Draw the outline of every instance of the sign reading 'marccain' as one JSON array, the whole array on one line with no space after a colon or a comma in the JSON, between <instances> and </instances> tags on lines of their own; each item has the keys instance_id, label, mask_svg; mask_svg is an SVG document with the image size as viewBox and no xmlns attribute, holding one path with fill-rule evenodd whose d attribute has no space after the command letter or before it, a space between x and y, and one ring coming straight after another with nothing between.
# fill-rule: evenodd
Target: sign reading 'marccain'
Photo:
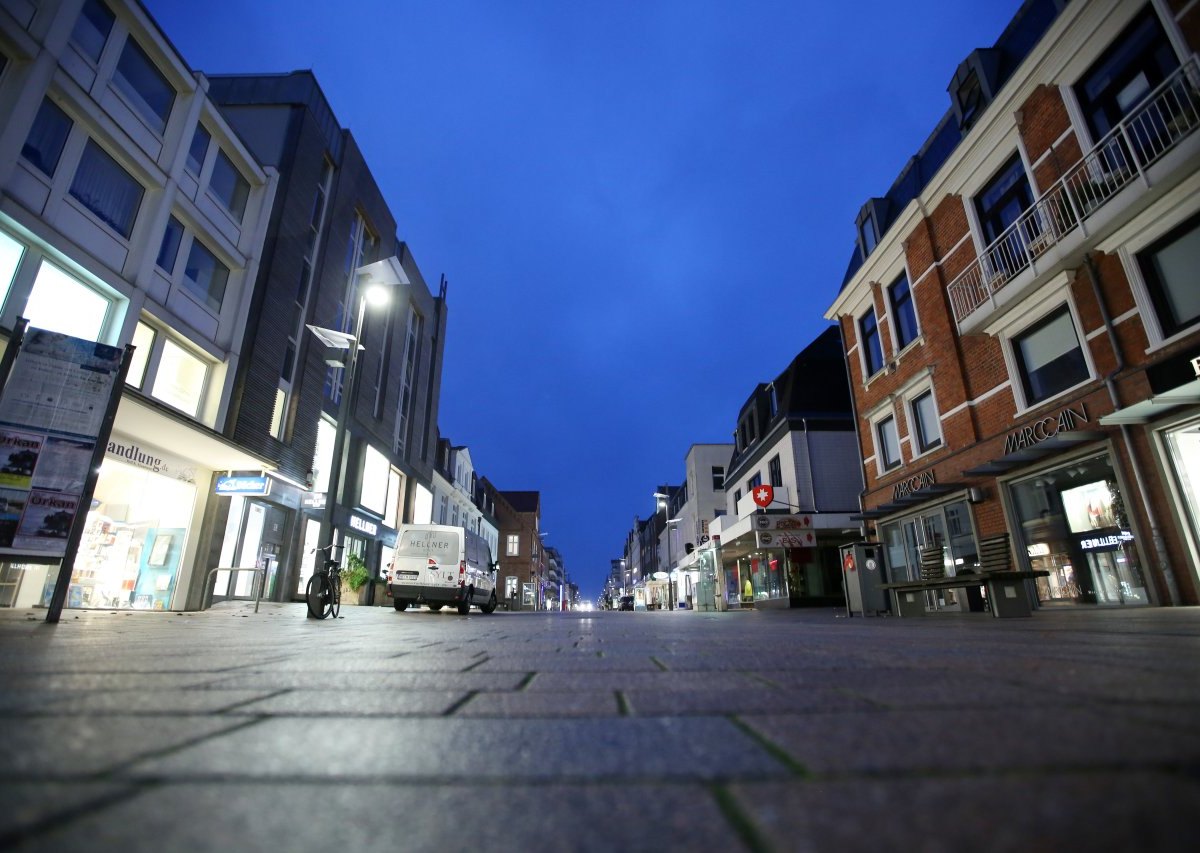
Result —
<instances>
[{"instance_id":1,"label":"sign reading 'marccain'","mask_svg":"<svg viewBox=\"0 0 1200 853\"><path fill-rule=\"evenodd\" d=\"M1020 449L1033 446L1058 434L1076 429L1078 422L1090 423L1090 418L1087 414L1085 405L1081 402L1077 410L1067 407L1062 410L1055 416L1049 416L1009 434L1006 439L1005 455Z\"/></svg>"}]
</instances>

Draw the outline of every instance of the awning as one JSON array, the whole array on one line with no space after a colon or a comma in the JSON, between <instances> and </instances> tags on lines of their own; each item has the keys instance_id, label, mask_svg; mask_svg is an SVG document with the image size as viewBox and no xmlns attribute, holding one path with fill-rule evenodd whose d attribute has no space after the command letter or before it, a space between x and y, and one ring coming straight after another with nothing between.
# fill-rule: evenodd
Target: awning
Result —
<instances>
[{"instance_id":1,"label":"awning","mask_svg":"<svg viewBox=\"0 0 1200 853\"><path fill-rule=\"evenodd\" d=\"M277 466L271 461L248 452L220 434L148 399L127 392L123 395L116 415L114 430L130 437L139 439L184 458L194 461L200 466L214 471L237 470L274 470Z\"/></svg>"},{"instance_id":2,"label":"awning","mask_svg":"<svg viewBox=\"0 0 1200 853\"><path fill-rule=\"evenodd\" d=\"M1148 399L1123 408L1100 418L1099 422L1103 425L1144 424L1177 407L1200 404L1200 378L1177 387L1152 396Z\"/></svg>"}]
</instances>

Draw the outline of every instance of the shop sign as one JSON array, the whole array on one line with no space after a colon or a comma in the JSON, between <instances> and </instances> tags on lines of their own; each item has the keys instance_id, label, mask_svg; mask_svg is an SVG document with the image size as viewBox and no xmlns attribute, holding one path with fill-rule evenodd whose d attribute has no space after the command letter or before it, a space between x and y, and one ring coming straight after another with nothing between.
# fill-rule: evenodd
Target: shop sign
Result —
<instances>
[{"instance_id":1,"label":"shop sign","mask_svg":"<svg viewBox=\"0 0 1200 853\"><path fill-rule=\"evenodd\" d=\"M1122 543L1132 541L1134 537L1130 531L1121 530L1118 534L1106 536L1090 538L1085 538L1080 541L1080 547L1084 550L1112 550L1120 547Z\"/></svg>"},{"instance_id":2,"label":"shop sign","mask_svg":"<svg viewBox=\"0 0 1200 853\"><path fill-rule=\"evenodd\" d=\"M1087 414L1085 405L1081 402L1077 410L1067 406L1056 415L1049 416L1009 434L1005 444L1005 455L1009 454L1017 450L1033 446L1053 437L1061 432L1071 431L1077 428L1077 423L1081 421L1085 423L1090 422L1090 418Z\"/></svg>"},{"instance_id":3,"label":"shop sign","mask_svg":"<svg viewBox=\"0 0 1200 853\"><path fill-rule=\"evenodd\" d=\"M351 514L349 517L349 526L353 529L357 530L370 536L375 536L378 531L378 525L373 521Z\"/></svg>"},{"instance_id":4,"label":"shop sign","mask_svg":"<svg viewBox=\"0 0 1200 853\"><path fill-rule=\"evenodd\" d=\"M754 520L755 528L759 530L807 530L813 527L811 515L755 515Z\"/></svg>"},{"instance_id":5,"label":"shop sign","mask_svg":"<svg viewBox=\"0 0 1200 853\"><path fill-rule=\"evenodd\" d=\"M324 508L326 501L326 493L306 492L301 494L301 504L304 508L315 509L319 509Z\"/></svg>"},{"instance_id":6,"label":"shop sign","mask_svg":"<svg viewBox=\"0 0 1200 853\"><path fill-rule=\"evenodd\" d=\"M196 481L195 467L136 440L119 435L113 434L106 447L106 456L117 458L143 469L194 485Z\"/></svg>"},{"instance_id":7,"label":"shop sign","mask_svg":"<svg viewBox=\"0 0 1200 853\"><path fill-rule=\"evenodd\" d=\"M1191 363L1194 373L1197 378L1200 378L1200 357L1195 357L1197 358L1192 359Z\"/></svg>"},{"instance_id":8,"label":"shop sign","mask_svg":"<svg viewBox=\"0 0 1200 853\"><path fill-rule=\"evenodd\" d=\"M1168 358L1147 368L1146 373L1152 395L1162 394L1176 389L1200 378L1200 355L1193 351Z\"/></svg>"},{"instance_id":9,"label":"shop sign","mask_svg":"<svg viewBox=\"0 0 1200 853\"><path fill-rule=\"evenodd\" d=\"M934 471L927 471L897 483L893 489L892 501L896 500L913 494L936 484L936 477Z\"/></svg>"},{"instance_id":10,"label":"shop sign","mask_svg":"<svg viewBox=\"0 0 1200 853\"><path fill-rule=\"evenodd\" d=\"M266 474L260 475L221 475L217 479L215 492L219 495L238 495L265 496L270 494L271 488L271 480Z\"/></svg>"},{"instance_id":11,"label":"shop sign","mask_svg":"<svg viewBox=\"0 0 1200 853\"><path fill-rule=\"evenodd\" d=\"M812 530L803 531L799 530L785 530L763 531L756 531L757 547L762 548L810 548L816 546L816 536Z\"/></svg>"}]
</instances>

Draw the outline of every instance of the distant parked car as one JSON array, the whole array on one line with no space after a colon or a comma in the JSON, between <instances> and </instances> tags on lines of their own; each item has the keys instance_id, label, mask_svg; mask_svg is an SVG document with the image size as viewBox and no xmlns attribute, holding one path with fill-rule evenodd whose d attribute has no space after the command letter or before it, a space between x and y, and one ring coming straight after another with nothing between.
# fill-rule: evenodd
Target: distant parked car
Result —
<instances>
[{"instance_id":1,"label":"distant parked car","mask_svg":"<svg viewBox=\"0 0 1200 853\"><path fill-rule=\"evenodd\" d=\"M634 596L629 595L619 597L617 610L622 611L634 611Z\"/></svg>"}]
</instances>

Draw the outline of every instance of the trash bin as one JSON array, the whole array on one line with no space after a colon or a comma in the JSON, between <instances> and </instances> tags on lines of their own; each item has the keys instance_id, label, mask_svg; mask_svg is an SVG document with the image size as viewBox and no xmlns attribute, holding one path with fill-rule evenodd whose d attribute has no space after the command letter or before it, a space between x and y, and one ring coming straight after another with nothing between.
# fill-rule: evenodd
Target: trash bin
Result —
<instances>
[{"instance_id":1,"label":"trash bin","mask_svg":"<svg viewBox=\"0 0 1200 853\"><path fill-rule=\"evenodd\" d=\"M880 543L860 542L845 545L840 548L847 614L874 615L890 611L890 606L886 592L880 586L887 581Z\"/></svg>"}]
</instances>

